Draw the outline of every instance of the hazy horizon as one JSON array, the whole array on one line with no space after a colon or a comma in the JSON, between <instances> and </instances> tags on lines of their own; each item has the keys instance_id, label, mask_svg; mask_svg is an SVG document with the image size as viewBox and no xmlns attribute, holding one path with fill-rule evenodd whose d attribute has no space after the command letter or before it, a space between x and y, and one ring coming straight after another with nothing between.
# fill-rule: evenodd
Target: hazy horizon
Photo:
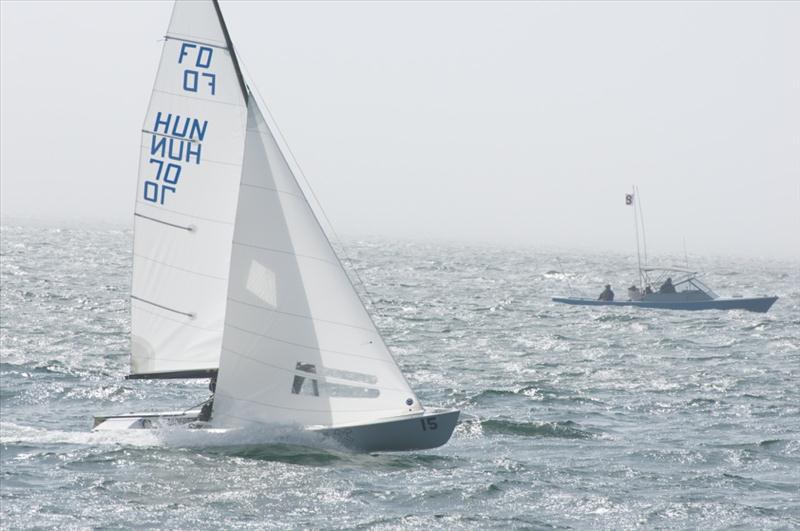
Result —
<instances>
[{"instance_id":1,"label":"hazy horizon","mask_svg":"<svg viewBox=\"0 0 800 531\"><path fill-rule=\"evenodd\" d=\"M800 258L800 68L800 3L523 3L444 2L428 3L222 2L222 10L252 86L264 99L337 232L346 238L371 235L424 240L436 239L635 253L632 209L623 202L633 183L640 188L650 254L683 256L684 240L688 254ZM171 2L5 2L0 3L2 70L0 77L0 207L3 222L16 219L131 225L141 128L171 10Z\"/></svg>"}]
</instances>

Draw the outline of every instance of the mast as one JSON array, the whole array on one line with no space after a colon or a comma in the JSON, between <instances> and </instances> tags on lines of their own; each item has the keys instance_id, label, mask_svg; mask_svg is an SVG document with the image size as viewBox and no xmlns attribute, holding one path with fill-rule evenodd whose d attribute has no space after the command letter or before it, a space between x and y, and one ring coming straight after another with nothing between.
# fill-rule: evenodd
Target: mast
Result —
<instances>
[{"instance_id":1,"label":"mast","mask_svg":"<svg viewBox=\"0 0 800 531\"><path fill-rule=\"evenodd\" d=\"M230 53L242 94L246 105L248 104L249 98L249 92L242 73L235 50L233 45L223 16L219 4L218 0L212 0L228 49Z\"/></svg>"}]
</instances>

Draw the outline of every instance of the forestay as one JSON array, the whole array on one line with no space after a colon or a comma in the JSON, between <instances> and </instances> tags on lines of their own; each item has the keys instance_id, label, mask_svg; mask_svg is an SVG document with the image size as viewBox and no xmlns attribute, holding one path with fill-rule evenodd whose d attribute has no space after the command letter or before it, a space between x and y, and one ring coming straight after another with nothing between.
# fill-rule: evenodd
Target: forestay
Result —
<instances>
[{"instance_id":1,"label":"forestay","mask_svg":"<svg viewBox=\"0 0 800 531\"><path fill-rule=\"evenodd\" d=\"M143 129L135 212L134 263L132 293L132 346L131 369L134 374L213 369L218 366L221 347L232 238L243 155L246 124L246 96L215 5L211 1L193 2L178 1L175 5L163 48L162 56Z\"/></svg>"},{"instance_id":2,"label":"forestay","mask_svg":"<svg viewBox=\"0 0 800 531\"><path fill-rule=\"evenodd\" d=\"M423 410L397 366L337 258L255 102L250 98L244 163L233 244L222 355L213 412L213 423L224 424L257 422L336 426L410 414Z\"/></svg>"}]
</instances>

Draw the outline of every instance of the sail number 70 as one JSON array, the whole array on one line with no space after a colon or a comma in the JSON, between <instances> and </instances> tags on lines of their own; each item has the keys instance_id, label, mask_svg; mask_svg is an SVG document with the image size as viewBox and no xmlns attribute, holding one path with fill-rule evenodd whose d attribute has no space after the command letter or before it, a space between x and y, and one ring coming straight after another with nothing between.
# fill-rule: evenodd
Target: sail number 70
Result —
<instances>
[{"instance_id":1,"label":"sail number 70","mask_svg":"<svg viewBox=\"0 0 800 531\"><path fill-rule=\"evenodd\" d=\"M436 417L430 417L426 418L421 418L420 420L422 427L422 431L435 430L439 427L436 421Z\"/></svg>"}]
</instances>

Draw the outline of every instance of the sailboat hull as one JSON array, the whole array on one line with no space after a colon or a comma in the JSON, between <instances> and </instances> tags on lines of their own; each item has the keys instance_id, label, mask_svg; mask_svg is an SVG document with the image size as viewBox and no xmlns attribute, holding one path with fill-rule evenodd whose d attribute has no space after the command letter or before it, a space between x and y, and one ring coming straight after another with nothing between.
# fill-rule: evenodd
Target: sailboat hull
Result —
<instances>
[{"instance_id":1,"label":"sailboat hull","mask_svg":"<svg viewBox=\"0 0 800 531\"><path fill-rule=\"evenodd\" d=\"M762 313L766 313L779 297L738 298L722 299L714 299L698 301L605 301L587 298L559 297L553 297L552 301L566 304L588 306L620 306L675 310L732 310L736 309Z\"/></svg>"},{"instance_id":2,"label":"sailboat hull","mask_svg":"<svg viewBox=\"0 0 800 531\"><path fill-rule=\"evenodd\" d=\"M459 418L459 410L433 409L426 409L423 414L386 420L374 423L316 430L315 431L333 439L349 449L360 452L408 451L431 449L444 445L450 438Z\"/></svg>"},{"instance_id":3,"label":"sailboat hull","mask_svg":"<svg viewBox=\"0 0 800 531\"><path fill-rule=\"evenodd\" d=\"M435 408L428 408L421 414L381 420L376 422L328 428L308 428L309 431L328 437L350 450L357 452L415 451L435 448L443 445L449 440L457 424L460 412L456 410ZM95 417L94 431L141 429L154 429L163 424L182 424L189 427L219 432L228 432L238 429L214 428L212 424L197 421L200 410L191 411L130 414Z\"/></svg>"}]
</instances>

